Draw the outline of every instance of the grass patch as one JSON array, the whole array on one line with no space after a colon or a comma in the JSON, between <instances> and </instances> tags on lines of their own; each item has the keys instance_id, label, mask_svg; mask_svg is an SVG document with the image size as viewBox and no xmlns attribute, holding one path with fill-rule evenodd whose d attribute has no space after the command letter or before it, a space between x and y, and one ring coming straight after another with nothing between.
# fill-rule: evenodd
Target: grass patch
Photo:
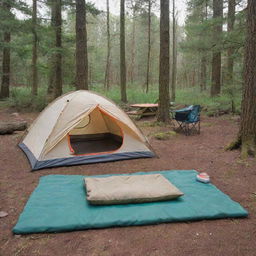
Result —
<instances>
[{"instance_id":1,"label":"grass patch","mask_svg":"<svg viewBox=\"0 0 256 256\"><path fill-rule=\"evenodd\" d=\"M158 126L162 127L166 127L168 125L162 122L154 121L146 121L138 124L142 127L160 127Z\"/></svg>"},{"instance_id":2,"label":"grass patch","mask_svg":"<svg viewBox=\"0 0 256 256\"><path fill-rule=\"evenodd\" d=\"M176 132L172 131L167 131L169 132L160 132L153 134L153 137L159 140L168 140L172 137L176 135Z\"/></svg>"}]
</instances>

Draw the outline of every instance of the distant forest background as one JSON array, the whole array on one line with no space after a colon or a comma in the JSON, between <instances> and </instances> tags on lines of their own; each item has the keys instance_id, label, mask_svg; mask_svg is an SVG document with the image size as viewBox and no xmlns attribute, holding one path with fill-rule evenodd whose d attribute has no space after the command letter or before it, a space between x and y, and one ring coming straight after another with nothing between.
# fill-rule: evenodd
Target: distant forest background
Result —
<instances>
[{"instance_id":1,"label":"distant forest background","mask_svg":"<svg viewBox=\"0 0 256 256\"><path fill-rule=\"evenodd\" d=\"M241 96L245 34L245 13L246 1L240 0L187 0L187 15L184 26L178 25L179 13L176 9L175 1L170 1L170 96L172 101L178 101L182 103L206 103L216 111L240 111ZM2 4L0 10L1 17L6 17L0 21L0 61L2 65L4 47L8 46L11 52L10 93L12 104L22 107L34 107L40 111L51 98L47 97L47 91L51 84L53 66L52 59L56 52L61 54L62 60L62 82L63 92L74 90L76 86L76 2L71 0L44 0L32 1L37 3L36 24L33 15L33 6L18 0L9 2L9 7ZM129 102L155 102L158 98L159 62L160 2L155 0L125 0L125 43L127 96ZM88 63L88 83L89 89L104 93L109 97L120 103L120 16L106 11L110 1L106 1L106 10L98 10L93 3L87 1L85 5L86 13L86 35ZM62 41L61 48L55 47L55 25L54 6L58 1L61 6L62 15L61 36ZM33 83L33 47L36 39L37 46L37 82L38 92L33 97L29 97ZM12 39L8 42L3 40L5 31L9 31ZM213 100L209 98L217 95L221 96ZM106 70L108 61L108 72ZM3 1L8 4L8 0Z\"/></svg>"}]
</instances>

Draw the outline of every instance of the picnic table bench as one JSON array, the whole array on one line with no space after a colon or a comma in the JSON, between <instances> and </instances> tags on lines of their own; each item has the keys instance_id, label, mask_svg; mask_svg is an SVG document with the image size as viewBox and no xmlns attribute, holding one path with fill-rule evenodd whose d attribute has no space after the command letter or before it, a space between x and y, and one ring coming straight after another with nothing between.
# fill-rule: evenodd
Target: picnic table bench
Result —
<instances>
[{"instance_id":1,"label":"picnic table bench","mask_svg":"<svg viewBox=\"0 0 256 256\"><path fill-rule=\"evenodd\" d=\"M137 119L141 119L142 117L149 116L155 116L157 112L158 108L158 104L156 103L146 103L144 104L134 104L130 105L130 107L135 108L137 108L133 111L128 111L127 114L130 115L136 115L137 117Z\"/></svg>"}]
</instances>

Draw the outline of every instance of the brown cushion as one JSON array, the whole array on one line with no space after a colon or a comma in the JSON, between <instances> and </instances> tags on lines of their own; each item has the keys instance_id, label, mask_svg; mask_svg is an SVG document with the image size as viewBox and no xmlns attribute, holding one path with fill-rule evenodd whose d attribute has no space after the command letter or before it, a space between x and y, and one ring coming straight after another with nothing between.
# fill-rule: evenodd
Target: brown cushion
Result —
<instances>
[{"instance_id":1,"label":"brown cushion","mask_svg":"<svg viewBox=\"0 0 256 256\"><path fill-rule=\"evenodd\" d=\"M87 200L92 204L104 204L102 205L111 204L139 203L146 202L161 201L174 199L184 194L170 182L160 174L154 174L152 175L136 175L114 176L98 178L85 178L85 184L87 192Z\"/></svg>"}]
</instances>

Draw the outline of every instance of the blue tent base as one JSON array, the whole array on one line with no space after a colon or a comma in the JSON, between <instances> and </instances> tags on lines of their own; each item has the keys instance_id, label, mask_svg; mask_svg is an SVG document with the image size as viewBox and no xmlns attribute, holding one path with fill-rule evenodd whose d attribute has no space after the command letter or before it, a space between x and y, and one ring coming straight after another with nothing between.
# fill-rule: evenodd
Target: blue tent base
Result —
<instances>
[{"instance_id":1,"label":"blue tent base","mask_svg":"<svg viewBox=\"0 0 256 256\"><path fill-rule=\"evenodd\" d=\"M14 234L21 234L47 232L59 232L119 226L130 226L152 224L156 224L168 222L189 221L213 219L243 217L247 217L248 213L242 206L234 201L228 196L219 190L212 184L204 184L196 181L197 172L193 170L188 171L167 171L139 173L133 173L138 175L158 173L162 174L183 192L185 195L176 200L169 201L137 204L102 206L93 206L88 203L86 199L86 193L83 182L84 176L76 175L51 175L40 178L39 184L29 199L13 230ZM102 177L111 175L101 175Z\"/></svg>"},{"instance_id":2,"label":"blue tent base","mask_svg":"<svg viewBox=\"0 0 256 256\"><path fill-rule=\"evenodd\" d=\"M64 166L69 166L85 164L90 164L104 162L108 162L124 160L132 159L145 158L150 158L155 157L154 153L150 151L139 151L119 153L106 154L92 155L77 156L75 157L61 158L46 160L37 160L33 154L29 149L24 143L20 143L18 146L21 148L26 155L31 165L32 170L38 170L46 168L50 168Z\"/></svg>"}]
</instances>

